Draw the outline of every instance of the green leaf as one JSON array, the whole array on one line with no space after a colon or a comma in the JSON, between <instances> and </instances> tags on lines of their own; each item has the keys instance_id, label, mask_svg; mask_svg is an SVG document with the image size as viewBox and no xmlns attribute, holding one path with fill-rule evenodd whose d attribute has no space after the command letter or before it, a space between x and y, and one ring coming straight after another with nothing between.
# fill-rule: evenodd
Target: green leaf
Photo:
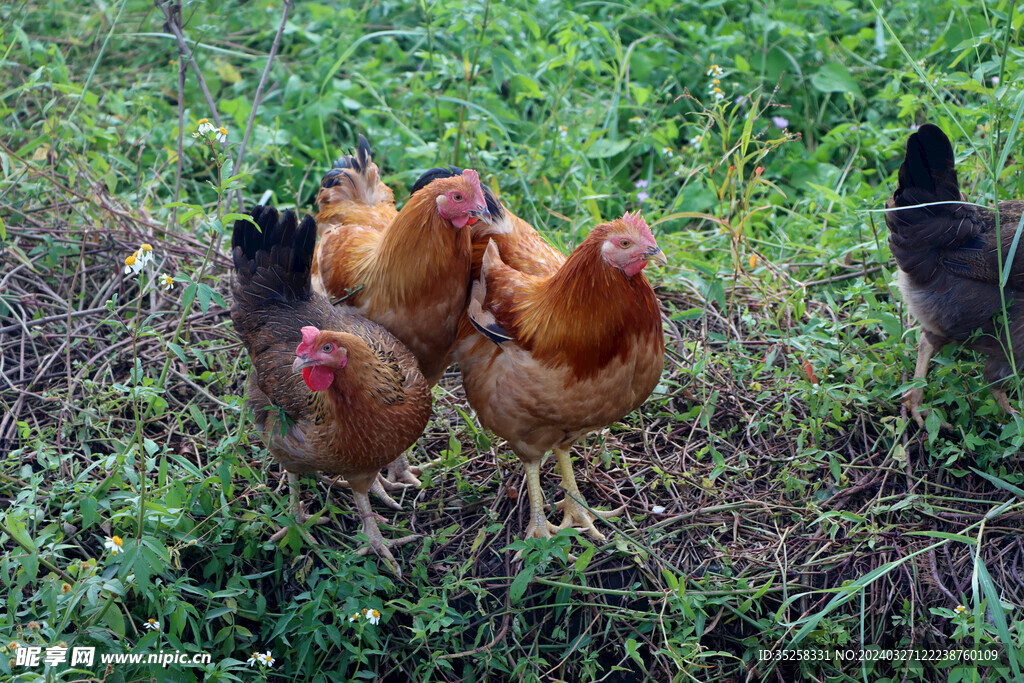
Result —
<instances>
[{"instance_id":1,"label":"green leaf","mask_svg":"<svg viewBox=\"0 0 1024 683\"><path fill-rule=\"evenodd\" d=\"M515 578L510 587L509 592L510 602L514 604L518 602L522 597L526 589L532 580L536 567L534 566L529 566L524 568Z\"/></svg>"},{"instance_id":2,"label":"green leaf","mask_svg":"<svg viewBox=\"0 0 1024 683\"><path fill-rule=\"evenodd\" d=\"M587 157L596 159L612 157L625 151L634 143L629 139L622 139L614 142L603 137L590 146L586 153Z\"/></svg>"},{"instance_id":3,"label":"green leaf","mask_svg":"<svg viewBox=\"0 0 1024 683\"><path fill-rule=\"evenodd\" d=\"M859 98L863 98L863 94L858 84L844 65L836 63L831 63L824 66L812 76L811 82L814 87L821 92L830 93L844 93L853 95Z\"/></svg>"},{"instance_id":4,"label":"green leaf","mask_svg":"<svg viewBox=\"0 0 1024 683\"><path fill-rule=\"evenodd\" d=\"M589 565L595 554L596 548L595 546L591 544L582 552L576 561L574 566L576 571L584 571Z\"/></svg>"}]
</instances>

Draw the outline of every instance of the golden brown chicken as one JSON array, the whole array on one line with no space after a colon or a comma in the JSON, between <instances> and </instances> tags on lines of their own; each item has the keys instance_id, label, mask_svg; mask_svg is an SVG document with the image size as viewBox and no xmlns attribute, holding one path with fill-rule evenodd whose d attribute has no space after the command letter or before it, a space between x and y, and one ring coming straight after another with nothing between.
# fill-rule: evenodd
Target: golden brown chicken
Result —
<instances>
[{"instance_id":1,"label":"golden brown chicken","mask_svg":"<svg viewBox=\"0 0 1024 683\"><path fill-rule=\"evenodd\" d=\"M598 539L605 537L594 525L595 518L619 515L621 510L602 512L589 510L576 483L569 450L577 440L616 421L638 407L654 390L663 369L664 343L657 297L642 271L651 259L664 263L665 258L642 216L628 213L620 219L597 226L559 268L557 252L546 246L529 224L513 219L488 240L454 356L460 365L467 397L483 426L507 440L526 470L531 511L526 536L546 537L559 528L580 527ZM558 528L546 521L538 470L547 451L554 449L566 494L557 505L564 513L562 524ZM519 270L502 261L506 251ZM531 261L530 250L537 250L543 257Z\"/></svg>"},{"instance_id":2,"label":"golden brown chicken","mask_svg":"<svg viewBox=\"0 0 1024 683\"><path fill-rule=\"evenodd\" d=\"M890 246L899 267L899 283L906 304L922 329L914 378L926 379L930 357L948 343L962 344L990 356L982 372L995 398L1004 411L1013 412L1001 383L1014 373L1009 354L1024 361L1024 261L1019 252L1011 265L1007 257L1024 211L1023 201L1000 201L997 211L967 203L961 194L950 140L937 126L926 124L908 138L905 159L898 172L898 188L887 203L886 221L890 231ZM923 427L926 411L921 410L923 387L916 387L907 392L903 400L917 423ZM996 323L1005 298L1008 326ZM999 282L1001 274L1007 278L1001 297Z\"/></svg>"},{"instance_id":3,"label":"golden brown chicken","mask_svg":"<svg viewBox=\"0 0 1024 683\"><path fill-rule=\"evenodd\" d=\"M333 299L343 299L342 305L384 326L414 353L429 384L434 385L444 372L467 297L470 269L470 234L467 227L489 214L476 171L470 170L418 186L400 212L395 212L390 190L380 182L376 165L372 162L365 138L361 138L358 156L341 159L326 177L319 193L317 222L321 235L313 265L313 288Z\"/></svg>"},{"instance_id":4,"label":"golden brown chicken","mask_svg":"<svg viewBox=\"0 0 1024 683\"><path fill-rule=\"evenodd\" d=\"M333 306L325 297L312 291L310 273L317 224L307 216L300 226L291 210L279 217L275 208L257 206L251 214L259 229L247 220L235 221L233 239L235 277L231 318L253 364L246 393L259 430L272 456L289 472L293 510L299 524L307 520L298 503L297 474L315 472L344 475L349 482L370 546L400 573L389 548L412 539L413 535L392 541L383 539L366 495L382 466L396 458L420 436L432 412L430 390L412 354L382 326Z\"/></svg>"},{"instance_id":5,"label":"golden brown chicken","mask_svg":"<svg viewBox=\"0 0 1024 683\"><path fill-rule=\"evenodd\" d=\"M350 310L382 325L404 343L416 357L429 385L433 387L446 369L459 322L466 305L470 271L470 236L468 227L489 214L476 171L466 170L458 175L417 184L400 213L395 211L392 190L383 184L366 139L360 135L358 153L338 160L324 179L318 195L317 225L321 235L313 265L313 288ZM417 486L419 484L404 455L389 468L389 481Z\"/></svg>"}]
</instances>

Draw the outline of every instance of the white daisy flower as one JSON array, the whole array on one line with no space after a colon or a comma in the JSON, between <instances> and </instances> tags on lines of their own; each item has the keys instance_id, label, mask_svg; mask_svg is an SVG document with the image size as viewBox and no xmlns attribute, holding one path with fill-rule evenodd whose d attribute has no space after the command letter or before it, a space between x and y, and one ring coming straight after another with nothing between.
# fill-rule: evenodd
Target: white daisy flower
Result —
<instances>
[{"instance_id":1,"label":"white daisy flower","mask_svg":"<svg viewBox=\"0 0 1024 683\"><path fill-rule=\"evenodd\" d=\"M378 625L381 618L381 613L377 610L372 608L370 609L364 609L363 613L368 622L373 625Z\"/></svg>"},{"instance_id":2,"label":"white daisy flower","mask_svg":"<svg viewBox=\"0 0 1024 683\"><path fill-rule=\"evenodd\" d=\"M125 261L125 274L133 276L138 275L153 259L153 250L151 245L144 243L139 249L127 257Z\"/></svg>"},{"instance_id":3,"label":"white daisy flower","mask_svg":"<svg viewBox=\"0 0 1024 683\"><path fill-rule=\"evenodd\" d=\"M228 129L222 125L217 131L215 138L217 142L222 143L227 142Z\"/></svg>"},{"instance_id":4,"label":"white daisy flower","mask_svg":"<svg viewBox=\"0 0 1024 683\"><path fill-rule=\"evenodd\" d=\"M251 667L257 663L262 663L262 659L263 657L262 653L254 652L247 661L246 664Z\"/></svg>"},{"instance_id":5,"label":"white daisy flower","mask_svg":"<svg viewBox=\"0 0 1024 683\"><path fill-rule=\"evenodd\" d=\"M173 288L174 282L173 278L170 276L165 274L160 276L159 280L160 284L164 287L165 291L169 291Z\"/></svg>"},{"instance_id":6,"label":"white daisy flower","mask_svg":"<svg viewBox=\"0 0 1024 683\"><path fill-rule=\"evenodd\" d=\"M208 119L204 118L199 120L198 124L197 133L204 136L217 130L217 129Z\"/></svg>"},{"instance_id":7,"label":"white daisy flower","mask_svg":"<svg viewBox=\"0 0 1024 683\"><path fill-rule=\"evenodd\" d=\"M105 549L110 550L112 555L116 555L123 551L123 539L119 536L115 535L107 538L104 544Z\"/></svg>"},{"instance_id":8,"label":"white daisy flower","mask_svg":"<svg viewBox=\"0 0 1024 683\"><path fill-rule=\"evenodd\" d=\"M262 663L266 666L273 666L276 660L272 655L272 653L269 649L267 652L262 655Z\"/></svg>"},{"instance_id":9,"label":"white daisy flower","mask_svg":"<svg viewBox=\"0 0 1024 683\"><path fill-rule=\"evenodd\" d=\"M149 618L144 625L145 630L151 630L156 631L160 630L160 623L153 618Z\"/></svg>"}]
</instances>

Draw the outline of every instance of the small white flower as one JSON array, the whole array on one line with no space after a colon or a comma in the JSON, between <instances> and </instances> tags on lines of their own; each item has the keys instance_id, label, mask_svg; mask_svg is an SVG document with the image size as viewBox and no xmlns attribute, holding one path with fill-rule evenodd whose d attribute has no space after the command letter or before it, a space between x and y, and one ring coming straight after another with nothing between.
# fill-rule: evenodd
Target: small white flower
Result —
<instances>
[{"instance_id":1,"label":"small white flower","mask_svg":"<svg viewBox=\"0 0 1024 683\"><path fill-rule=\"evenodd\" d=\"M381 617L381 613L375 609L372 608L368 609L364 609L363 614L367 620L370 624L375 625L379 624Z\"/></svg>"},{"instance_id":2,"label":"small white flower","mask_svg":"<svg viewBox=\"0 0 1024 683\"><path fill-rule=\"evenodd\" d=\"M153 259L152 246L147 243L141 245L139 249L127 257L125 261L125 274L134 276L142 272L145 268Z\"/></svg>"},{"instance_id":3,"label":"small white flower","mask_svg":"<svg viewBox=\"0 0 1024 683\"><path fill-rule=\"evenodd\" d=\"M156 631L160 630L160 623L153 618L149 618L144 625L144 629Z\"/></svg>"},{"instance_id":4,"label":"small white flower","mask_svg":"<svg viewBox=\"0 0 1024 683\"><path fill-rule=\"evenodd\" d=\"M672 158L674 155L672 148L668 147L663 147L662 152L663 154L669 158Z\"/></svg>"},{"instance_id":5,"label":"small white flower","mask_svg":"<svg viewBox=\"0 0 1024 683\"><path fill-rule=\"evenodd\" d=\"M967 608L963 605L958 605L954 610L954 611L957 615L962 614L967 611Z\"/></svg>"},{"instance_id":6,"label":"small white flower","mask_svg":"<svg viewBox=\"0 0 1024 683\"><path fill-rule=\"evenodd\" d=\"M268 650L265 654L262 655L262 663L266 666L272 666L276 661L272 655L271 651Z\"/></svg>"},{"instance_id":7,"label":"small white flower","mask_svg":"<svg viewBox=\"0 0 1024 683\"><path fill-rule=\"evenodd\" d=\"M699 149L702 142L703 135L697 135L689 141L691 146L695 149Z\"/></svg>"},{"instance_id":8,"label":"small white flower","mask_svg":"<svg viewBox=\"0 0 1024 683\"><path fill-rule=\"evenodd\" d=\"M174 282L173 278L170 276L165 274L160 276L159 281L162 286L163 286L165 291L169 291L173 288Z\"/></svg>"},{"instance_id":9,"label":"small white flower","mask_svg":"<svg viewBox=\"0 0 1024 683\"><path fill-rule=\"evenodd\" d=\"M204 136L217 130L217 129L208 119L204 118L199 120L198 125L196 138L201 135Z\"/></svg>"},{"instance_id":10,"label":"small white flower","mask_svg":"<svg viewBox=\"0 0 1024 683\"><path fill-rule=\"evenodd\" d=\"M228 129L222 125L217 131L215 138L217 142L222 143L227 142Z\"/></svg>"},{"instance_id":11,"label":"small white flower","mask_svg":"<svg viewBox=\"0 0 1024 683\"><path fill-rule=\"evenodd\" d=\"M559 137L564 140L567 136L568 132L568 127L564 125L560 125L562 126L559 126Z\"/></svg>"},{"instance_id":12,"label":"small white flower","mask_svg":"<svg viewBox=\"0 0 1024 683\"><path fill-rule=\"evenodd\" d=\"M106 539L104 546L106 549L110 550L112 555L116 555L123 551L123 539L119 536L115 535Z\"/></svg>"},{"instance_id":13,"label":"small white flower","mask_svg":"<svg viewBox=\"0 0 1024 683\"><path fill-rule=\"evenodd\" d=\"M349 618L349 623L357 622L361 617L362 619L362 613L358 612L356 612L351 616Z\"/></svg>"},{"instance_id":14,"label":"small white flower","mask_svg":"<svg viewBox=\"0 0 1024 683\"><path fill-rule=\"evenodd\" d=\"M707 77L717 78L721 78L724 74L724 70L717 64L712 64L708 69L706 73Z\"/></svg>"},{"instance_id":15,"label":"small white flower","mask_svg":"<svg viewBox=\"0 0 1024 683\"><path fill-rule=\"evenodd\" d=\"M247 665L251 667L258 662L262 664L262 660L263 656L262 653L254 652L247 661Z\"/></svg>"}]
</instances>

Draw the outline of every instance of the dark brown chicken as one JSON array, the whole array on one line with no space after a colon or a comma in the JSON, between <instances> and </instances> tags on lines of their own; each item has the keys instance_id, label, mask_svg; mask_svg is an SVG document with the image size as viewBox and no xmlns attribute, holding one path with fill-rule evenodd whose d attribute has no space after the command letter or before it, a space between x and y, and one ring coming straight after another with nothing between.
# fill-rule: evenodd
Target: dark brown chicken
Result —
<instances>
[{"instance_id":1,"label":"dark brown chicken","mask_svg":"<svg viewBox=\"0 0 1024 683\"><path fill-rule=\"evenodd\" d=\"M260 229L243 219L234 224L233 255L236 279L233 285L232 320L254 366L247 387L248 401L271 455L288 470L294 511L300 524L305 518L298 506L296 474L322 471L347 477L371 547L399 570L388 547L412 540L413 536L387 541L381 535L366 495L381 467L395 459L421 435L431 412L431 393L413 355L383 327L355 314L337 309L323 296L312 291L310 273L316 235L316 221L307 216L300 226L291 210L279 217L275 208L257 206L251 214Z\"/></svg>"},{"instance_id":2,"label":"dark brown chicken","mask_svg":"<svg viewBox=\"0 0 1024 683\"><path fill-rule=\"evenodd\" d=\"M1009 354L1024 361L1024 258L1019 251L1012 264L1005 262L1024 209L1024 201L1000 201L996 210L967 203L960 190L951 143L939 127L926 123L908 139L905 159L899 170L897 189L887 204L886 221L890 231L890 247L899 266L899 284L908 308L922 329L914 378L925 378L932 355L948 343L962 344L989 356L983 374L1001 408L1013 413L1001 382L1013 374L1014 365ZM923 427L926 412L920 409L924 388L916 387L905 394L904 402L917 423ZM1008 325L998 323L1005 300ZM1000 294L1000 262L1007 285Z\"/></svg>"}]
</instances>

